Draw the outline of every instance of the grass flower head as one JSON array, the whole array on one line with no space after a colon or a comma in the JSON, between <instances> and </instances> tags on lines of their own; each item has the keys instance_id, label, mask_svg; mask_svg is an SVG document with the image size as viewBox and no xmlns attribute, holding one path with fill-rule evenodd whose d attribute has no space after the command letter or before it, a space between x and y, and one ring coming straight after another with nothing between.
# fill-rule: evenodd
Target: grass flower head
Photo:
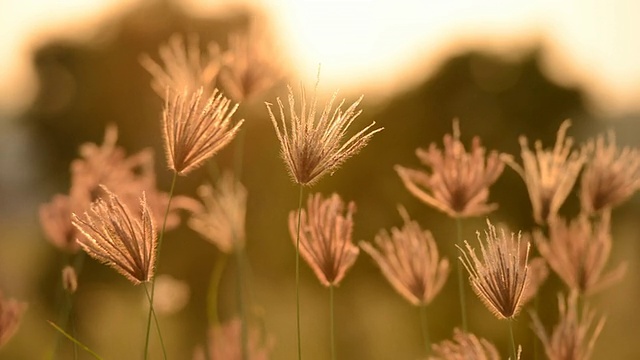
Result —
<instances>
[{"instance_id":1,"label":"grass flower head","mask_svg":"<svg viewBox=\"0 0 640 360\"><path fill-rule=\"evenodd\" d=\"M574 291L565 299L562 295L558 295L559 321L549 336L536 313L532 313L532 318L533 322L532 326L534 331L541 341L546 355L549 360L590 360L595 343L604 325L605 319L602 318L596 322L595 313L586 307L579 314L578 305L578 294Z\"/></svg>"},{"instance_id":2,"label":"grass flower head","mask_svg":"<svg viewBox=\"0 0 640 360\"><path fill-rule=\"evenodd\" d=\"M309 196L306 210L301 208L300 235L300 253L312 269L322 284L327 287L336 286L340 283L349 268L354 264L359 252L359 248L352 243L353 215L356 209L355 203L351 202L347 206L336 193L326 199L322 198L321 194L317 194ZM289 226L291 237L296 242L298 211L291 211L289 215Z\"/></svg>"},{"instance_id":3,"label":"grass flower head","mask_svg":"<svg viewBox=\"0 0 640 360\"><path fill-rule=\"evenodd\" d=\"M210 185L203 185L198 188L198 195L204 203L193 210L189 225L192 229L216 245L220 251L228 254L244 247L245 239L245 219L246 213L247 191L243 185L229 172L225 172L218 182L215 188Z\"/></svg>"},{"instance_id":4,"label":"grass flower head","mask_svg":"<svg viewBox=\"0 0 640 360\"><path fill-rule=\"evenodd\" d=\"M156 228L144 194L140 200L141 214L140 218L135 217L125 204L113 193L103 186L106 197L98 199L90 205L90 209L81 216L73 214L73 225L85 236L77 238L80 245L87 254L97 260L111 267L131 281L135 285L152 280L154 274L155 258L155 249L157 245L157 240Z\"/></svg>"},{"instance_id":5,"label":"grass flower head","mask_svg":"<svg viewBox=\"0 0 640 360\"><path fill-rule=\"evenodd\" d=\"M429 304L440 291L446 282L450 269L448 260L440 258L435 241L430 231L421 229L419 224L415 221L410 219L408 214L404 208L400 206L399 211L405 225L401 228L392 228L390 233L382 229L375 238L376 247L366 242L360 242L360 246L376 261L383 274L396 291L408 300L412 304L417 306Z\"/></svg>"},{"instance_id":6,"label":"grass flower head","mask_svg":"<svg viewBox=\"0 0 640 360\"><path fill-rule=\"evenodd\" d=\"M584 215L567 223L564 219L558 218L551 222L549 230L549 239L540 231L534 232L534 237L538 250L553 270L566 284L569 288L583 294L590 295L599 291L617 281L623 276L626 270L626 264L620 264L616 269L604 274L604 268L608 260L611 251L612 241L610 231L610 220L608 216L604 216L596 226L592 226L588 219Z\"/></svg>"},{"instance_id":7,"label":"grass flower head","mask_svg":"<svg viewBox=\"0 0 640 360\"><path fill-rule=\"evenodd\" d=\"M599 136L596 140L589 143L589 147L594 147L593 157L587 162L581 178L580 198L583 210L590 215L618 205L630 198L640 187L640 152L636 149L629 148L617 149L614 133L610 131L607 145L603 136Z\"/></svg>"},{"instance_id":8,"label":"grass flower head","mask_svg":"<svg viewBox=\"0 0 640 360\"><path fill-rule=\"evenodd\" d=\"M207 95L213 94L215 82L221 66L221 58L218 43L210 42L205 53L201 52L198 35L194 34L189 35L186 40L179 34L173 34L165 44L161 45L159 49L160 59L163 65L156 62L144 53L140 59L141 64L152 76L151 88L163 99L182 92L193 93L202 87Z\"/></svg>"},{"instance_id":9,"label":"grass flower head","mask_svg":"<svg viewBox=\"0 0 640 360\"><path fill-rule=\"evenodd\" d=\"M513 233L508 237L502 229L499 235L495 228L487 218L488 230L485 230L485 242L481 240L480 233L476 232L480 246L481 259L466 240L465 249L459 248L463 255L459 257L469 274L469 280L474 291L491 312L500 319L512 319L517 315L522 304L522 297L528 281L528 267L529 243L527 243L525 257L521 256L521 237L519 233L516 240Z\"/></svg>"},{"instance_id":10,"label":"grass flower head","mask_svg":"<svg viewBox=\"0 0 640 360\"><path fill-rule=\"evenodd\" d=\"M437 344L432 345L434 355L428 358L431 360L500 360L501 358L497 348L490 342L484 338L480 338L470 333L466 333L456 328L452 340L445 340Z\"/></svg>"},{"instance_id":11,"label":"grass flower head","mask_svg":"<svg viewBox=\"0 0 640 360\"><path fill-rule=\"evenodd\" d=\"M0 348L8 342L17 331L21 322L23 314L26 310L27 304L18 301L14 299L6 299L0 290Z\"/></svg>"},{"instance_id":12,"label":"grass flower head","mask_svg":"<svg viewBox=\"0 0 640 360\"><path fill-rule=\"evenodd\" d=\"M453 122L453 135L447 134L444 138L444 151L439 149L433 142L428 149L416 149L416 155L423 164L431 169L431 173L420 170L410 169L396 164L395 168L405 187L416 197L425 203L443 212L452 217L470 217L484 215L497 208L497 204L487 204L489 193L489 187L498 179L504 168L504 164L495 150L486 155L486 149L482 147L478 136L473 139L471 150L468 154L460 140L460 131L458 121Z\"/></svg>"},{"instance_id":13,"label":"grass flower head","mask_svg":"<svg viewBox=\"0 0 640 360\"><path fill-rule=\"evenodd\" d=\"M535 141L535 153L529 149L528 142L525 136L520 137L521 151L523 166L518 165L510 156L504 156L505 162L515 170L522 178L526 184L532 205L534 218L538 224L546 224L549 219L555 217L574 185L587 156L586 148L572 151L573 139L565 135L571 124L569 120L565 120L559 128L555 145L552 149L543 149L541 141Z\"/></svg>"},{"instance_id":14,"label":"grass flower head","mask_svg":"<svg viewBox=\"0 0 640 360\"><path fill-rule=\"evenodd\" d=\"M248 352L244 358L242 353L241 328L242 324L240 319L233 319L224 324L213 326L210 330L208 335L207 348L199 347L195 349L193 360L244 360L268 360L273 346L273 339L267 338L256 328L250 328L248 335Z\"/></svg>"},{"instance_id":15,"label":"grass flower head","mask_svg":"<svg viewBox=\"0 0 640 360\"><path fill-rule=\"evenodd\" d=\"M243 119L233 124L231 118L239 105L231 106L231 101L215 90L210 98L206 99L202 88L193 93L181 92L169 97L166 101L163 117L163 135L169 168L180 175L186 175L207 160L233 140L243 122Z\"/></svg>"},{"instance_id":16,"label":"grass flower head","mask_svg":"<svg viewBox=\"0 0 640 360\"><path fill-rule=\"evenodd\" d=\"M332 109L338 93L333 95L317 119L315 95L308 108L305 92L302 88L301 103L299 113L295 106L295 97L292 90L289 86L288 104L289 108L289 120L287 118L282 100L277 99L280 115L280 125L271 108L271 104L267 103L267 108L281 146L281 153L293 180L297 183L303 185L311 185L319 180L324 174L336 171L346 160L360 151L369 141L374 134L382 130L382 128L372 129L376 122L367 126L345 141L346 133L354 121L362 113L357 108L361 101L362 97L343 110L344 100L334 109Z\"/></svg>"}]
</instances>

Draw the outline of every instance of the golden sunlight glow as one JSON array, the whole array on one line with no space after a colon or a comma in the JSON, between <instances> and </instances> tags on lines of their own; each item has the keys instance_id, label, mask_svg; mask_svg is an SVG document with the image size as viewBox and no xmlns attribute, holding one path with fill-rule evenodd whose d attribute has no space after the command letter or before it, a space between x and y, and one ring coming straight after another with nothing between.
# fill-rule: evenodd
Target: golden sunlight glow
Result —
<instances>
[{"instance_id":1,"label":"golden sunlight glow","mask_svg":"<svg viewBox=\"0 0 640 360\"><path fill-rule=\"evenodd\" d=\"M257 7L265 11L282 39L298 78L308 83L314 82L319 64L322 70L321 88L341 87L344 91L364 92L368 95L386 96L422 81L450 56L471 49L482 49L514 57L537 45L544 44L545 71L561 83L581 85L585 88L596 109L611 114L640 110L640 42L636 39L640 31L640 2L631 0L598 0L590 1L464 0L432 1L412 0L184 0L177 1L199 18L207 14L217 14L229 7L248 6ZM25 94L33 94L29 57L34 45L54 36L70 37L88 33L77 28L88 29L106 15L144 0L22 0L0 3L0 13L9 14L0 25L3 46L0 50L0 109L26 102Z\"/></svg>"}]
</instances>

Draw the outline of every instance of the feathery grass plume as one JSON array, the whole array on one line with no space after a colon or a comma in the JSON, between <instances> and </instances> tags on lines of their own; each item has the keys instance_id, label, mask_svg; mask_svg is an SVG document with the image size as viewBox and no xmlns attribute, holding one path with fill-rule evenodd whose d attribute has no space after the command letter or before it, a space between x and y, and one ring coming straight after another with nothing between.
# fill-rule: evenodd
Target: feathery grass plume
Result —
<instances>
[{"instance_id":1,"label":"feathery grass plume","mask_svg":"<svg viewBox=\"0 0 640 360\"><path fill-rule=\"evenodd\" d=\"M488 230L485 230L485 243L481 239L480 232L477 232L477 237L480 247L482 259L478 257L474 249L465 241L466 252L463 248L458 247L462 254L459 258L469 273L469 280L474 291L491 312L499 319L512 319L517 315L522 304L522 297L528 281L528 259L530 244L527 243L525 257L521 256L521 234L519 233L516 241L514 232L508 237L502 228L499 236L491 222L487 219Z\"/></svg>"},{"instance_id":2,"label":"feathery grass plume","mask_svg":"<svg viewBox=\"0 0 640 360\"><path fill-rule=\"evenodd\" d=\"M73 225L85 236L77 239L80 245L86 253L95 259L111 267L124 276L135 285L152 280L154 274L155 256L155 249L157 245L157 236L153 218L147 205L144 192L140 198L141 218L136 218L125 204L113 193L109 191L106 187L102 187L107 199L99 198L91 204L90 209L81 216L73 214Z\"/></svg>"},{"instance_id":3,"label":"feathery grass plume","mask_svg":"<svg viewBox=\"0 0 640 360\"><path fill-rule=\"evenodd\" d=\"M339 195L334 193L328 199L323 199L321 193L309 196L306 209L301 209L300 242L300 253L312 269L322 284L327 287L339 285L348 270L354 263L359 253L359 248L352 243L353 215L357 209L353 201L346 205ZM296 238L298 211L291 211L289 215L289 225L290 233L294 242Z\"/></svg>"},{"instance_id":4,"label":"feathery grass plume","mask_svg":"<svg viewBox=\"0 0 640 360\"><path fill-rule=\"evenodd\" d=\"M222 65L219 77L220 86L228 96L236 101L242 101L250 98L270 88L280 77L281 70L277 63L277 57L273 49L272 39L268 37L272 32L264 26L253 24L248 30L229 35L229 49L222 54L221 61Z\"/></svg>"},{"instance_id":5,"label":"feathery grass plume","mask_svg":"<svg viewBox=\"0 0 640 360\"><path fill-rule=\"evenodd\" d=\"M248 353L246 359L242 355L241 332L241 319L233 319L224 324L213 326L209 331L207 345L206 349L201 346L197 347L194 352L193 360L240 360L244 359L251 360L268 360L274 344L273 339L260 332L258 328L251 328L249 332Z\"/></svg>"},{"instance_id":6,"label":"feathery grass plume","mask_svg":"<svg viewBox=\"0 0 640 360\"><path fill-rule=\"evenodd\" d=\"M500 360L501 358L497 348L490 342L484 338L480 338L470 333L466 333L457 328L454 331L453 340L445 340L437 344L432 345L434 355L428 358L430 360Z\"/></svg>"},{"instance_id":7,"label":"feathery grass plume","mask_svg":"<svg viewBox=\"0 0 640 360\"><path fill-rule=\"evenodd\" d=\"M597 213L604 209L615 207L630 198L640 187L640 151L626 147L618 149L616 145L615 134L611 131L608 135L608 144L606 144L604 136L600 135L595 141L591 140L588 146L596 149L587 164L581 178L580 198L583 211L589 214Z\"/></svg>"},{"instance_id":8,"label":"feathery grass plume","mask_svg":"<svg viewBox=\"0 0 640 360\"><path fill-rule=\"evenodd\" d=\"M450 271L449 260L440 257L435 241L430 231L421 229L420 225L415 221L411 220L405 208L399 206L399 211L405 225L401 228L392 228L390 233L383 229L374 237L377 248L368 243L361 241L359 246L374 259L380 268L383 274L395 290L415 306L426 305L439 293L446 281Z\"/></svg>"},{"instance_id":9,"label":"feathery grass plume","mask_svg":"<svg viewBox=\"0 0 640 360\"><path fill-rule=\"evenodd\" d=\"M216 89L208 100L205 96L203 87L195 92L191 93L185 91L168 97L165 104L162 127L166 153L169 168L179 175L186 175L220 150L233 140L244 120L239 121L233 124L231 118L238 106L237 104L231 107L231 101Z\"/></svg>"},{"instance_id":10,"label":"feathery grass plume","mask_svg":"<svg viewBox=\"0 0 640 360\"><path fill-rule=\"evenodd\" d=\"M191 210L192 214L188 225L202 236L216 245L220 251L229 254L244 247L245 243L245 219L246 213L247 191L241 183L237 181L231 172L225 172L218 181L215 188L208 184L200 186L197 191L200 198L204 203Z\"/></svg>"},{"instance_id":11,"label":"feathery grass plume","mask_svg":"<svg viewBox=\"0 0 640 360\"><path fill-rule=\"evenodd\" d=\"M604 268L610 254L612 243L610 228L610 218L606 214L597 225L593 226L585 216L581 216L567 223L563 218L557 218L550 223L549 232L549 239L539 230L533 233L538 250L553 270L566 284L569 288L585 295L590 295L597 292L621 279L626 270L626 264L620 264L616 269L604 274Z\"/></svg>"},{"instance_id":12,"label":"feathery grass plume","mask_svg":"<svg viewBox=\"0 0 640 360\"><path fill-rule=\"evenodd\" d=\"M532 328L543 344L546 354L549 360L587 360L591 357L595 343L604 325L605 320L604 317L596 321L595 313L586 307L580 312L578 308L578 292L571 292L569 296L565 300L561 293L558 296L559 318L558 324L554 328L552 333L548 335L542 323L536 313L532 311L531 316L533 321Z\"/></svg>"},{"instance_id":13,"label":"feathery grass plume","mask_svg":"<svg viewBox=\"0 0 640 360\"><path fill-rule=\"evenodd\" d=\"M147 54L141 54L140 63L152 76L151 88L160 96L165 99L183 91L190 93L196 92L199 88L203 88L206 95L211 95L214 91L215 82L221 66L221 58L219 46L214 42L208 43L206 52L201 52L198 34L189 34L186 40L179 34L173 34L166 43L159 47L159 54L162 65L156 62Z\"/></svg>"},{"instance_id":14,"label":"feathery grass plume","mask_svg":"<svg viewBox=\"0 0 640 360\"><path fill-rule=\"evenodd\" d=\"M546 224L549 219L556 216L560 208L573 188L581 169L587 158L588 153L586 148L572 151L573 139L565 135L571 124L570 120L565 120L558 130L556 142L553 149L543 149L541 141L535 141L535 153L529 149L527 138L522 135L519 139L521 146L521 154L523 167L516 163L511 156L503 155L503 160L521 176L527 187L533 209L534 220L541 225Z\"/></svg>"},{"instance_id":15,"label":"feathery grass plume","mask_svg":"<svg viewBox=\"0 0 640 360\"><path fill-rule=\"evenodd\" d=\"M492 151L486 156L486 149L482 147L479 137L473 137L471 151L467 153L464 146L460 140L460 132L458 120L453 120L453 135L446 134L443 139L444 151L439 149L433 142L428 149L416 149L416 155L424 165L431 168L431 173L420 170L410 169L396 164L395 169L409 192L422 201L454 218L480 216L488 213L497 208L497 204L487 204L489 193L489 187L498 179L504 168L504 164L496 151Z\"/></svg>"},{"instance_id":16,"label":"feathery grass plume","mask_svg":"<svg viewBox=\"0 0 640 360\"><path fill-rule=\"evenodd\" d=\"M281 125L279 125L269 103L265 103L281 146L281 153L293 180L300 185L310 186L316 182L326 173L333 173L349 158L365 147L373 135L384 128L370 129L375 125L374 121L343 143L347 131L363 110L356 110L362 99L361 97L344 110L341 109L346 100L342 100L336 108L332 109L337 96L337 92L333 94L319 118L315 119L317 102L315 94L308 108L304 88L301 89L301 102L300 113L296 114L295 97L292 89L289 85L288 101L290 114L287 122L284 106L279 97L277 100L280 112Z\"/></svg>"},{"instance_id":17,"label":"feathery grass plume","mask_svg":"<svg viewBox=\"0 0 640 360\"><path fill-rule=\"evenodd\" d=\"M79 151L80 157L71 163L71 187L68 195L55 195L51 202L41 205L39 210L40 222L46 237L57 248L70 253L75 253L81 248L75 239L84 235L76 231L71 222L71 213L82 213L88 209L91 202L103 194L99 184L103 184L116 194L130 208L137 208L139 200L139 194L144 191L147 198L147 203L156 222L162 221L161 215L167 207L168 194L157 190L154 160L152 151L147 149L127 157L124 149L116 145L118 135L116 126L111 124L106 127L103 144L99 145L92 143L81 144ZM181 196L174 198L167 222L167 228L172 229L179 224L180 218L176 212L178 208L185 207L190 203L189 198Z\"/></svg>"},{"instance_id":18,"label":"feathery grass plume","mask_svg":"<svg viewBox=\"0 0 640 360\"><path fill-rule=\"evenodd\" d=\"M8 342L16 332L18 329L23 315L27 308L27 304L13 299L8 299L4 298L3 294L0 290L0 348Z\"/></svg>"}]
</instances>

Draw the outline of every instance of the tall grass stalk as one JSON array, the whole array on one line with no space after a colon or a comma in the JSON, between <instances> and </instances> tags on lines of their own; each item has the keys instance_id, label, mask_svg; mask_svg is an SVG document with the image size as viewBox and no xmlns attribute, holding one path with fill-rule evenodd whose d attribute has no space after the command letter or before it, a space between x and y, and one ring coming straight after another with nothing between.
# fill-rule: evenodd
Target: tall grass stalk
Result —
<instances>
[{"instance_id":1,"label":"tall grass stalk","mask_svg":"<svg viewBox=\"0 0 640 360\"><path fill-rule=\"evenodd\" d=\"M419 313L422 332L423 340L425 348L425 355L428 356L430 352L431 346L429 334L428 323L426 304L424 304L419 306Z\"/></svg>"},{"instance_id":2,"label":"tall grass stalk","mask_svg":"<svg viewBox=\"0 0 640 360\"><path fill-rule=\"evenodd\" d=\"M237 271L237 298L241 321L242 360L248 360L248 349L247 318L244 294L245 294L244 287L246 283L246 278L244 275L243 263L244 255L244 247L238 247L235 252L236 253ZM242 128L236 136L234 147L234 174L238 182L241 181L243 166L245 136L246 130L242 131Z\"/></svg>"},{"instance_id":3,"label":"tall grass stalk","mask_svg":"<svg viewBox=\"0 0 640 360\"><path fill-rule=\"evenodd\" d=\"M512 360L516 360L517 359L517 355L515 342L513 328L513 321L512 319L508 319L508 324L510 339L511 346Z\"/></svg>"},{"instance_id":4,"label":"tall grass stalk","mask_svg":"<svg viewBox=\"0 0 640 360\"><path fill-rule=\"evenodd\" d=\"M211 273L209 287L207 297L208 311L208 317L210 325L216 325L220 324L220 321L218 313L218 297L220 284L227 262L227 254L220 252L218 259L215 263Z\"/></svg>"},{"instance_id":5,"label":"tall grass stalk","mask_svg":"<svg viewBox=\"0 0 640 360\"><path fill-rule=\"evenodd\" d=\"M331 352L331 358L332 360L336 360L336 353L335 336L335 332L334 309L334 287L332 284L330 287L329 285L330 303L330 330Z\"/></svg>"},{"instance_id":6,"label":"tall grass stalk","mask_svg":"<svg viewBox=\"0 0 640 360\"><path fill-rule=\"evenodd\" d=\"M153 305L153 301L149 292L146 284L144 284L145 293L149 302L150 310L153 316L160 342L163 353L163 357L165 360L167 359L166 350L161 332L156 314ZM146 360L146 355L145 358Z\"/></svg>"},{"instance_id":7,"label":"tall grass stalk","mask_svg":"<svg viewBox=\"0 0 640 360\"><path fill-rule=\"evenodd\" d=\"M159 235L158 244L156 250L156 267L158 267L164 235L166 230L166 225L168 216L170 209L178 173L174 171L173 177L171 185L167 207L164 217L161 231ZM149 300L150 306L147 321L145 341L144 356L145 360L148 358L149 336L150 332L151 320L152 314L155 319L155 313L153 310L153 301L155 294L155 275L151 283L151 292ZM161 338L160 332L160 328L156 317L156 324L158 328L159 336ZM164 353L164 347L163 350ZM165 355L166 358L166 352Z\"/></svg>"},{"instance_id":8,"label":"tall grass stalk","mask_svg":"<svg viewBox=\"0 0 640 360\"><path fill-rule=\"evenodd\" d=\"M303 194L304 190L303 185L300 185L299 192L298 212L297 223L296 248L295 276L296 280L296 314L297 336L297 348L298 360L302 359L301 345L300 314L300 302L299 279L299 262L300 254L299 256L300 235L301 215Z\"/></svg>"},{"instance_id":9,"label":"tall grass stalk","mask_svg":"<svg viewBox=\"0 0 640 360\"><path fill-rule=\"evenodd\" d=\"M241 352L243 360L248 360L248 337L247 326L248 328L246 309L244 299L244 287L243 282L244 278L243 273L243 261L244 251L240 248L236 248L235 251L237 267L237 277L236 275L237 284L236 288L237 294L237 298L241 321Z\"/></svg>"},{"instance_id":10,"label":"tall grass stalk","mask_svg":"<svg viewBox=\"0 0 640 360\"><path fill-rule=\"evenodd\" d=\"M462 323L462 327L464 332L468 332L467 317L466 311L465 292L464 284L463 267L462 263L457 260L458 285L459 289L459 296L460 302ZM462 232L462 221L460 217L456 217L457 240L457 244L460 249L464 248L463 247Z\"/></svg>"}]
</instances>

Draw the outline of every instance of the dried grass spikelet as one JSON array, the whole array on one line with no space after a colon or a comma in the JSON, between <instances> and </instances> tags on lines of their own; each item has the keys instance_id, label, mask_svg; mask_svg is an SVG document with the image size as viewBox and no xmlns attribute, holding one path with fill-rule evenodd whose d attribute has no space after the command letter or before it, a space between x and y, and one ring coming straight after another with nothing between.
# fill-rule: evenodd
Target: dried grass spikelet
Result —
<instances>
[{"instance_id":1,"label":"dried grass spikelet","mask_svg":"<svg viewBox=\"0 0 640 360\"><path fill-rule=\"evenodd\" d=\"M65 291L71 294L75 293L77 289L78 285L77 273L74 267L67 265L62 270L61 277L62 275L62 285Z\"/></svg>"},{"instance_id":2,"label":"dried grass spikelet","mask_svg":"<svg viewBox=\"0 0 640 360\"><path fill-rule=\"evenodd\" d=\"M147 54L141 55L140 60L141 64L152 76L151 86L156 93L164 99L183 92L192 93L203 87L205 95L211 95L214 91L215 81L221 66L221 58L219 46L214 42L208 43L206 52L201 52L198 34L189 34L186 40L179 34L173 34L166 43L159 47L159 54L162 65L156 62Z\"/></svg>"},{"instance_id":3,"label":"dried grass spikelet","mask_svg":"<svg viewBox=\"0 0 640 360\"><path fill-rule=\"evenodd\" d=\"M582 208L586 213L591 214L617 206L632 196L640 187L640 151L626 147L619 149L616 145L615 134L611 131L608 135L608 145L605 141L604 135L598 136L596 140L591 140L588 146L594 148L593 156L587 163L581 178L580 196Z\"/></svg>"},{"instance_id":4,"label":"dried grass spikelet","mask_svg":"<svg viewBox=\"0 0 640 360\"><path fill-rule=\"evenodd\" d=\"M240 319L235 318L224 324L211 327L209 331L207 345L206 349L201 346L197 347L194 352L193 360L203 360L207 359L214 360L240 360L244 359L251 360L268 360L274 344L273 339L260 332L258 328L250 327L248 333L248 353L246 359L242 355L242 348L241 327L242 323Z\"/></svg>"},{"instance_id":5,"label":"dried grass spikelet","mask_svg":"<svg viewBox=\"0 0 640 360\"><path fill-rule=\"evenodd\" d=\"M277 63L277 55L273 48L272 40L269 36L272 32L263 25L252 24L250 28L243 32L234 33L229 36L229 49L223 53L221 60L222 66L219 76L220 85L228 96L236 101L242 101L250 98L270 88L280 77L281 70Z\"/></svg>"},{"instance_id":6,"label":"dried grass spikelet","mask_svg":"<svg viewBox=\"0 0 640 360\"><path fill-rule=\"evenodd\" d=\"M532 328L541 341L548 359L553 360L587 360L591 357L595 343L605 323L605 319L601 318L596 321L595 313L585 306L579 315L578 294L573 291L565 300L561 293L558 296L559 318L558 324L554 328L552 333L548 335L544 327L536 313L532 312Z\"/></svg>"},{"instance_id":7,"label":"dried grass spikelet","mask_svg":"<svg viewBox=\"0 0 640 360\"><path fill-rule=\"evenodd\" d=\"M466 333L457 328L454 331L453 340L445 340L432 345L433 355L429 357L429 360L500 360L501 358L497 348L490 342L484 338L480 338L471 333Z\"/></svg>"},{"instance_id":8,"label":"dried grass spikelet","mask_svg":"<svg viewBox=\"0 0 640 360\"><path fill-rule=\"evenodd\" d=\"M616 269L604 274L604 268L609 257L612 245L609 216L604 216L598 224L593 227L585 216L581 216L568 223L564 219L558 218L550 223L549 232L549 239L539 230L533 233L538 250L556 274L566 283L569 288L582 294L589 295L597 292L621 279L626 270L626 264L620 264Z\"/></svg>"},{"instance_id":9,"label":"dried grass spikelet","mask_svg":"<svg viewBox=\"0 0 640 360\"><path fill-rule=\"evenodd\" d=\"M360 242L360 246L375 260L385 277L398 293L404 297L412 304L417 306L428 305L441 290L447 279L450 269L448 260L440 258L435 241L430 231L421 229L418 223L410 218L404 207L399 207L400 214L404 221L404 225L401 229L393 227L390 234L385 230L381 230L375 238L377 248L366 242Z\"/></svg>"},{"instance_id":10,"label":"dried grass spikelet","mask_svg":"<svg viewBox=\"0 0 640 360\"><path fill-rule=\"evenodd\" d=\"M73 224L85 237L79 237L78 241L85 252L95 259L111 267L127 278L135 285L152 280L154 274L155 258L155 249L157 245L157 237L156 228L144 194L140 200L141 218L134 217L128 207L118 197L103 186L103 190L106 194L105 198L100 198L91 204L90 209L81 216L73 214Z\"/></svg>"},{"instance_id":11,"label":"dried grass spikelet","mask_svg":"<svg viewBox=\"0 0 640 360\"><path fill-rule=\"evenodd\" d=\"M553 149L543 149L541 141L535 141L535 153L529 149L526 137L521 136L519 140L521 145L521 154L523 166L518 165L510 156L503 156L504 161L520 175L526 184L533 209L534 220L541 225L546 224L549 219L555 217L574 185L582 167L587 158L586 148L572 151L573 139L565 135L571 124L570 120L565 120L558 130L556 142Z\"/></svg>"},{"instance_id":12,"label":"dried grass spikelet","mask_svg":"<svg viewBox=\"0 0 640 360\"><path fill-rule=\"evenodd\" d=\"M8 342L17 331L21 322L23 315L27 308L27 304L13 299L8 299L4 298L3 294L0 290L0 348Z\"/></svg>"},{"instance_id":13,"label":"dried grass spikelet","mask_svg":"<svg viewBox=\"0 0 640 360\"><path fill-rule=\"evenodd\" d=\"M522 247L520 233L515 240L513 232L508 238L503 229L499 236L494 225L487 219L488 230L485 230L485 242L481 241L480 233L476 232L481 251L482 259L478 257L474 249L465 241L466 252L463 248L458 247L462 254L459 258L468 272L471 285L474 291L491 312L500 319L513 319L518 313L522 304L522 297L528 281L528 259L530 244L527 242L525 257L520 255Z\"/></svg>"},{"instance_id":14,"label":"dried grass spikelet","mask_svg":"<svg viewBox=\"0 0 640 360\"><path fill-rule=\"evenodd\" d=\"M351 202L346 206L338 194L332 194L328 199L323 199L321 194L310 195L307 202L307 209L301 209L300 220L300 253L312 269L322 284L327 287L339 285L348 270L354 263L359 253L359 248L352 243L353 218L356 208L355 203ZM298 211L291 211L289 215L289 231L295 244L297 229Z\"/></svg>"},{"instance_id":15,"label":"dried grass spikelet","mask_svg":"<svg viewBox=\"0 0 640 360\"><path fill-rule=\"evenodd\" d=\"M316 182L326 173L333 173L349 158L365 147L373 135L384 128L370 129L375 125L374 121L343 143L347 131L362 111L356 109L362 100L362 96L343 111L344 99L336 108L332 109L337 96L337 91L332 97L325 107L319 119L316 119L316 109L317 101L314 94L311 105L308 109L304 88L302 88L300 113L296 114L295 97L290 86L288 100L290 114L287 122L283 102L277 98L280 112L281 125L279 125L269 103L265 103L281 146L281 153L293 180L297 183L303 185L311 185Z\"/></svg>"},{"instance_id":16,"label":"dried grass spikelet","mask_svg":"<svg viewBox=\"0 0 640 360\"><path fill-rule=\"evenodd\" d=\"M166 101L163 117L163 136L169 168L180 175L186 175L227 145L236 135L244 120L239 121L233 124L231 118L239 105L230 106L231 102L215 89L209 100L204 97L203 89L201 88L194 93L182 92L169 97Z\"/></svg>"},{"instance_id":17,"label":"dried grass spikelet","mask_svg":"<svg viewBox=\"0 0 640 360\"><path fill-rule=\"evenodd\" d=\"M453 135L447 134L443 138L444 150L439 150L434 142L428 149L416 149L416 155L423 164L431 168L431 173L420 170L410 169L396 164L395 168L405 187L416 197L425 203L441 211L454 218L480 216L488 213L497 208L497 204L487 204L489 193L489 187L498 179L504 168L504 164L496 151L492 151L486 156L486 149L482 146L478 137L473 138L471 151L467 153L460 139L460 132L458 120L453 121Z\"/></svg>"},{"instance_id":18,"label":"dried grass spikelet","mask_svg":"<svg viewBox=\"0 0 640 360\"><path fill-rule=\"evenodd\" d=\"M225 172L218 182L215 188L210 185L203 185L198 188L198 194L203 204L192 210L189 226L205 238L213 243L223 252L229 254L244 247L245 243L245 221L246 213L247 191L241 183L237 181L231 172Z\"/></svg>"}]
</instances>

